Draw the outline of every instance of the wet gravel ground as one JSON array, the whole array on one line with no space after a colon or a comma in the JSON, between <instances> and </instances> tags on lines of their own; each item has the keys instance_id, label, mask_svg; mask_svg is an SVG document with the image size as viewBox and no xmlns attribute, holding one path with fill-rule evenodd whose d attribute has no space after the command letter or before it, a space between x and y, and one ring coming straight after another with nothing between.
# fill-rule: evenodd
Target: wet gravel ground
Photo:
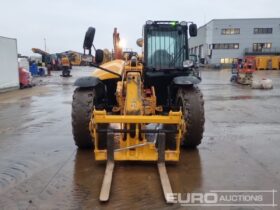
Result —
<instances>
[{"instance_id":1,"label":"wet gravel ground","mask_svg":"<svg viewBox=\"0 0 280 210\"><path fill-rule=\"evenodd\" d=\"M19 90L0 94L0 209L10 210L17 209L165 209L257 209L279 209L279 207L256 207L252 206L230 207L202 207L196 206L186 207L179 204L167 205L164 200L157 171L156 164L133 163L117 164L113 179L110 201L104 204L100 203L98 199L105 168L104 164L95 162L92 151L78 151L73 142L71 127L71 105L73 88L72 83L78 76L90 74L90 68L75 68L71 71L74 77L68 78L59 77L60 72L54 72L52 77L38 78L33 79L37 86L31 89ZM229 82L230 70L203 70L203 81L200 87L204 95L206 120L203 143L195 150L182 150L180 163L167 167L173 191L177 193L206 192L213 190L279 190L275 195L275 201L279 206L280 171L280 71L258 71L255 76L259 78L265 77L272 78L274 85L274 90L254 90L247 86L233 85ZM272 194L266 196L272 203Z\"/></svg>"}]
</instances>

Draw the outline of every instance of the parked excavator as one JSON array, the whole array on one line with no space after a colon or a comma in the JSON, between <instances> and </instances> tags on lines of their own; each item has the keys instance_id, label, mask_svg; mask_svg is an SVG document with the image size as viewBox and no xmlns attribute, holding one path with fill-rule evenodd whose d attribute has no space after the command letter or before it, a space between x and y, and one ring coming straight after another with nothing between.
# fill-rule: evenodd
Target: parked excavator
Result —
<instances>
[{"instance_id":1,"label":"parked excavator","mask_svg":"<svg viewBox=\"0 0 280 210\"><path fill-rule=\"evenodd\" d=\"M96 49L95 56L96 67L91 76L79 78L75 82L76 88L73 95L72 110L72 127L75 144L81 149L94 148L95 161L106 161L106 167L100 194L99 201L108 201L109 199L115 161L144 161L157 162L158 169L165 200L169 203L175 202L171 195L172 190L166 169L165 162L179 162L181 147L195 148L202 142L204 127L204 103L202 94L197 85L201 82L201 77L194 70L194 63L189 59L188 44L188 36L197 36L197 25L191 22L167 21L148 21L144 24L142 41L137 41L143 48L144 55L141 63L134 58L126 62L120 58L100 65L103 60L103 51ZM94 28L90 27L85 35L84 48L91 53L95 32Z\"/></svg>"},{"instance_id":2,"label":"parked excavator","mask_svg":"<svg viewBox=\"0 0 280 210\"><path fill-rule=\"evenodd\" d=\"M120 40L121 42L119 31L118 33L117 28L114 28L113 37L113 45L114 49L113 56L114 59L122 59L123 56L122 47L120 44Z\"/></svg>"}]
</instances>

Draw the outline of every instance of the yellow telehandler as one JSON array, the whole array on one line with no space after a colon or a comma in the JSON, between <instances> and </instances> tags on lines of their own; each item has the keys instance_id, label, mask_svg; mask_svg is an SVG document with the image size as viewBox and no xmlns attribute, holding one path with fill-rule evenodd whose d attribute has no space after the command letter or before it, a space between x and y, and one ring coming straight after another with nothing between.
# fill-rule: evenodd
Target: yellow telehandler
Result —
<instances>
[{"instance_id":1,"label":"yellow telehandler","mask_svg":"<svg viewBox=\"0 0 280 210\"><path fill-rule=\"evenodd\" d=\"M143 41L137 41L143 48L144 55L141 62L134 56L128 61L120 60L114 60L100 65L103 60L103 50L95 50L96 68L90 76L77 79L75 83L76 88L73 95L72 110L72 124L74 140L79 149L94 148L95 161L106 161L107 163L99 200L108 202L114 167L114 161L156 161L165 198L168 203L174 201L171 196L172 190L166 170L165 162L179 162L181 147L196 147L201 143L204 129L204 104L202 94L197 85L201 80L199 72L189 58L188 45L188 35L197 36L197 27L194 23L173 21L146 21L143 30ZM91 51L96 30L90 26L85 36L84 49Z\"/></svg>"}]
</instances>

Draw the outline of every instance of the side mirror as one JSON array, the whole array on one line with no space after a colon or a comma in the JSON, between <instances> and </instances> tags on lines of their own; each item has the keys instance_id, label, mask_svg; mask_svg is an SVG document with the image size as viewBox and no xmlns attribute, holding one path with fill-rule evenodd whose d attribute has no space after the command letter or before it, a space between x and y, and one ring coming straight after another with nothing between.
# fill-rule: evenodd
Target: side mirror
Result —
<instances>
[{"instance_id":1,"label":"side mirror","mask_svg":"<svg viewBox=\"0 0 280 210\"><path fill-rule=\"evenodd\" d=\"M104 54L103 50L97 49L95 53L95 62L98 66L99 65L103 62Z\"/></svg>"},{"instance_id":2,"label":"side mirror","mask_svg":"<svg viewBox=\"0 0 280 210\"><path fill-rule=\"evenodd\" d=\"M192 23L192 24L189 25L189 33L191 37L196 37L197 35L197 25Z\"/></svg>"},{"instance_id":3,"label":"side mirror","mask_svg":"<svg viewBox=\"0 0 280 210\"><path fill-rule=\"evenodd\" d=\"M139 47L143 47L143 42L144 42L143 38L139 38L139 40L138 38L136 42Z\"/></svg>"},{"instance_id":4,"label":"side mirror","mask_svg":"<svg viewBox=\"0 0 280 210\"><path fill-rule=\"evenodd\" d=\"M92 47L95 34L95 28L91 27L89 27L85 35L83 46L83 48L89 50L91 53L91 47Z\"/></svg>"}]
</instances>

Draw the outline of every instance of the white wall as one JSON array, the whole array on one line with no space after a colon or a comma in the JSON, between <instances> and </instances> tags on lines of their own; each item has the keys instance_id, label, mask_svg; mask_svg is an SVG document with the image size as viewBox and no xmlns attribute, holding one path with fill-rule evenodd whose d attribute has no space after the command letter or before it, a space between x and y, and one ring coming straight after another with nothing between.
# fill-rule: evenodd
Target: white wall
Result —
<instances>
[{"instance_id":1,"label":"white wall","mask_svg":"<svg viewBox=\"0 0 280 210\"><path fill-rule=\"evenodd\" d=\"M196 47L197 49L197 51L192 54L194 54L198 55L199 50L199 46L203 45L201 58L204 58L205 56L204 54L205 50L206 49L204 49L206 45L205 44L206 30L205 26L198 28L198 33L196 37L191 37L189 40L189 49Z\"/></svg>"},{"instance_id":2,"label":"white wall","mask_svg":"<svg viewBox=\"0 0 280 210\"><path fill-rule=\"evenodd\" d=\"M17 54L17 40L3 37L0 36L0 90L3 89L10 88L14 88L19 86L19 80Z\"/></svg>"}]
</instances>

